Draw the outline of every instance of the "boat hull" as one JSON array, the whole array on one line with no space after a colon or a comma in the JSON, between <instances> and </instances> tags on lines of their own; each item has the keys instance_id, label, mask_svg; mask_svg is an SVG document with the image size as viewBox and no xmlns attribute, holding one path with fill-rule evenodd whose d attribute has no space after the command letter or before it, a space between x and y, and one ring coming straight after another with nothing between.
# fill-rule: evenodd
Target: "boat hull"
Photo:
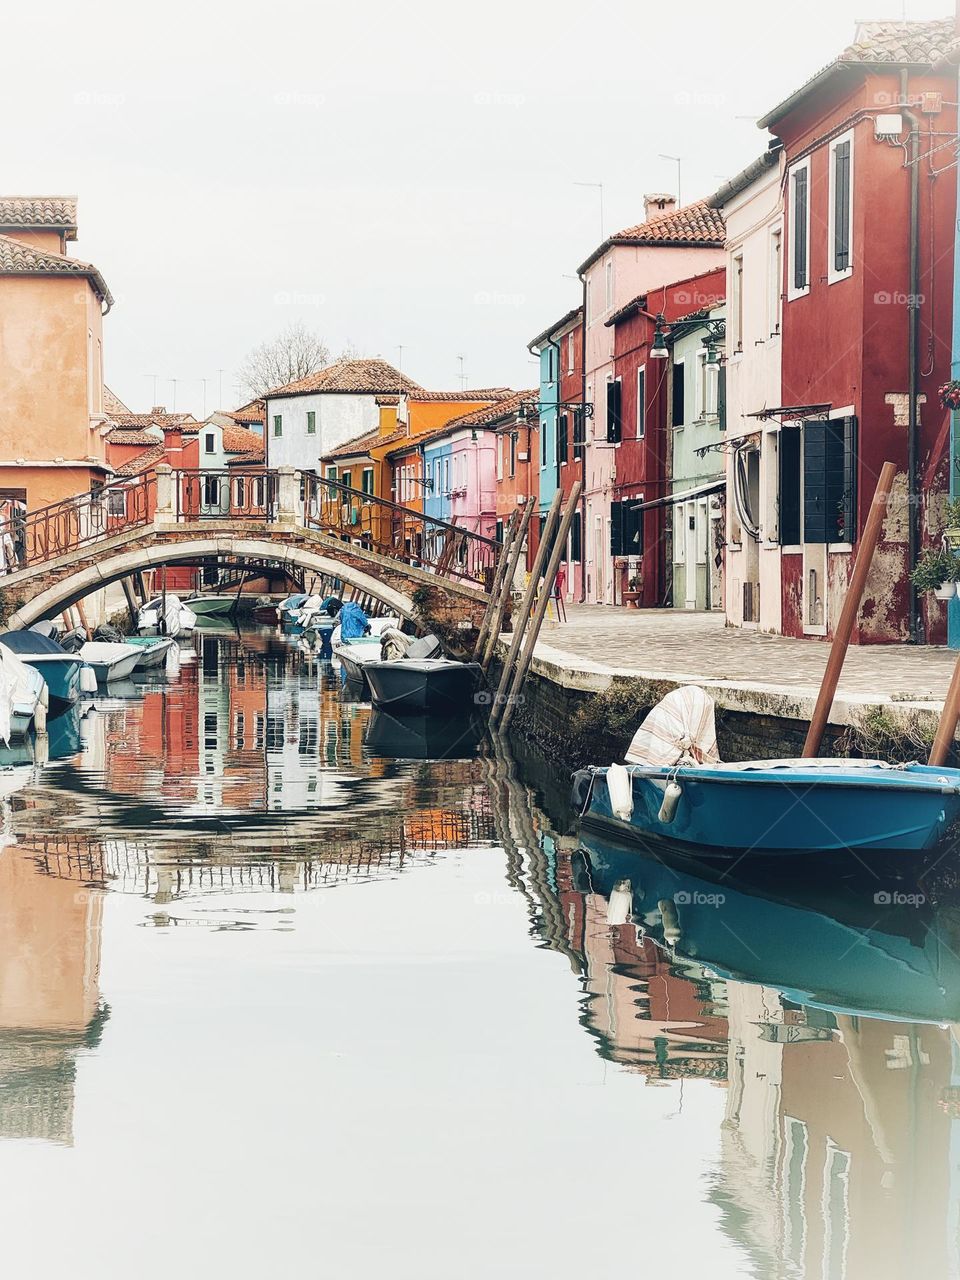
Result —
<instances>
[{"instance_id":1,"label":"boat hull","mask_svg":"<svg viewBox=\"0 0 960 1280\"><path fill-rule=\"evenodd\" d=\"M214 616L225 616L232 612L236 604L236 599L232 596L199 596L185 600L183 605L199 617Z\"/></svg>"},{"instance_id":2,"label":"boat hull","mask_svg":"<svg viewBox=\"0 0 960 1280\"><path fill-rule=\"evenodd\" d=\"M105 684L129 679L137 665L141 655L133 651L129 657L107 660L86 660L87 665L91 667L96 676L98 684Z\"/></svg>"},{"instance_id":3,"label":"boat hull","mask_svg":"<svg viewBox=\"0 0 960 1280\"><path fill-rule=\"evenodd\" d=\"M450 714L474 708L476 695L482 683L482 669L478 663L460 663L441 659L424 661L402 659L395 661L367 663L364 670L375 706L407 714Z\"/></svg>"},{"instance_id":4,"label":"boat hull","mask_svg":"<svg viewBox=\"0 0 960 1280\"><path fill-rule=\"evenodd\" d=\"M576 775L574 795L584 822L616 833L618 839L651 835L697 848L706 855L789 854L846 850L915 852L936 848L960 819L960 771L929 769L922 765L870 775L867 770L829 771L833 776L818 775L812 761L806 770L772 770L770 776L726 766L683 768L676 770L630 767L634 810L628 822L614 815L604 769L585 770ZM659 817L667 785L673 777L682 790L671 822Z\"/></svg>"},{"instance_id":5,"label":"boat hull","mask_svg":"<svg viewBox=\"0 0 960 1280\"><path fill-rule=\"evenodd\" d=\"M172 637L127 637L124 643L138 651L139 656L135 666L135 670L145 670L155 668L163 664L166 660L167 655L176 643Z\"/></svg>"},{"instance_id":6,"label":"boat hull","mask_svg":"<svg viewBox=\"0 0 960 1280\"><path fill-rule=\"evenodd\" d=\"M58 716L76 704L80 695L80 671L84 664L80 657L22 653L18 655L26 664L35 668L43 677L47 685L49 698L48 714L51 719Z\"/></svg>"}]
</instances>

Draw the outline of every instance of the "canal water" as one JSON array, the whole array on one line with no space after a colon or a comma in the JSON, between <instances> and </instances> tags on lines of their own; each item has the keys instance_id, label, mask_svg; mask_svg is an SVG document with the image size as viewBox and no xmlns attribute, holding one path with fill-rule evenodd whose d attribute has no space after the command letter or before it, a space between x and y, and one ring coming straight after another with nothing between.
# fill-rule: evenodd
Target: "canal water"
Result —
<instances>
[{"instance_id":1,"label":"canal water","mask_svg":"<svg viewBox=\"0 0 960 1280\"><path fill-rule=\"evenodd\" d=\"M579 835L566 805L567 779L544 760L517 759L448 726L397 725L344 698L336 669L269 632L198 631L168 672L115 690L51 727L49 761L0 772L5 846L0 853L0 1251L5 1275L21 1277L411 1277L816 1277L820 1280L954 1277L960 1275L960 894L950 865L917 882L847 865L798 876L760 865L723 873Z\"/></svg>"}]
</instances>

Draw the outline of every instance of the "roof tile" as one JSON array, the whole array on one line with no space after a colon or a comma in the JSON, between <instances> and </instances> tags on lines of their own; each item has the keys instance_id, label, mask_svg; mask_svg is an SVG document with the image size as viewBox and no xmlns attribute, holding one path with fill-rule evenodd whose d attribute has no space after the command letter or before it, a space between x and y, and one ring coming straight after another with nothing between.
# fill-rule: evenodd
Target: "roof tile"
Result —
<instances>
[{"instance_id":1,"label":"roof tile","mask_svg":"<svg viewBox=\"0 0 960 1280\"><path fill-rule=\"evenodd\" d=\"M360 359L356 360L340 360L325 368L268 392L269 397L317 392L331 392L369 394L397 392L416 393L424 391L422 387L388 363L378 359Z\"/></svg>"},{"instance_id":2,"label":"roof tile","mask_svg":"<svg viewBox=\"0 0 960 1280\"><path fill-rule=\"evenodd\" d=\"M113 298L105 281L96 268L89 264L57 253L49 253L11 237L0 234L0 275L34 275L38 276L67 275L86 277L103 301L112 306Z\"/></svg>"},{"instance_id":3,"label":"roof tile","mask_svg":"<svg viewBox=\"0 0 960 1280\"><path fill-rule=\"evenodd\" d=\"M47 228L52 229L77 230L77 198L72 196L0 196L0 228L21 230Z\"/></svg>"}]
</instances>

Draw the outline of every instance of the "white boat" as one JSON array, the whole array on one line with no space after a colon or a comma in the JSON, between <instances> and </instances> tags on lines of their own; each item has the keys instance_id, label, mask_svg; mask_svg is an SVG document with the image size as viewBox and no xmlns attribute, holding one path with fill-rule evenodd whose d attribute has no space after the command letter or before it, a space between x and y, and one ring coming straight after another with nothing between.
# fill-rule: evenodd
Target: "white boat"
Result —
<instances>
[{"instance_id":1,"label":"white boat","mask_svg":"<svg viewBox=\"0 0 960 1280\"><path fill-rule=\"evenodd\" d=\"M135 670L145 670L154 668L164 664L170 652L177 647L174 638L169 636L138 636L136 637L126 637L123 642L127 646L136 650L139 655Z\"/></svg>"},{"instance_id":2,"label":"white boat","mask_svg":"<svg viewBox=\"0 0 960 1280\"><path fill-rule=\"evenodd\" d=\"M174 637L182 633L194 630L197 624L197 614L183 604L178 596L169 593L164 596L156 597L142 606L137 614L137 630L142 634L163 634Z\"/></svg>"},{"instance_id":3,"label":"white boat","mask_svg":"<svg viewBox=\"0 0 960 1280\"><path fill-rule=\"evenodd\" d=\"M139 648L122 643L114 643L99 641L87 641L80 647L79 654L80 659L93 669L99 684L129 679L141 656Z\"/></svg>"},{"instance_id":4,"label":"white boat","mask_svg":"<svg viewBox=\"0 0 960 1280\"><path fill-rule=\"evenodd\" d=\"M38 670L24 662L5 645L0 645L0 740L7 745L26 736L33 725L39 733L45 731L49 696L46 681Z\"/></svg>"}]
</instances>

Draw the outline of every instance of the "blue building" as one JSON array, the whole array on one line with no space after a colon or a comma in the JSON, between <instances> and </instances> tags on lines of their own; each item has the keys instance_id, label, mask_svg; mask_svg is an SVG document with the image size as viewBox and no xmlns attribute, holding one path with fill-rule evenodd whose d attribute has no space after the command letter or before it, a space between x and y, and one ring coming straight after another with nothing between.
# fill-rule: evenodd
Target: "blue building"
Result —
<instances>
[{"instance_id":1,"label":"blue building","mask_svg":"<svg viewBox=\"0 0 960 1280\"><path fill-rule=\"evenodd\" d=\"M451 512L451 441L449 436L425 444L422 449L424 486L423 502L425 516L450 522Z\"/></svg>"}]
</instances>

